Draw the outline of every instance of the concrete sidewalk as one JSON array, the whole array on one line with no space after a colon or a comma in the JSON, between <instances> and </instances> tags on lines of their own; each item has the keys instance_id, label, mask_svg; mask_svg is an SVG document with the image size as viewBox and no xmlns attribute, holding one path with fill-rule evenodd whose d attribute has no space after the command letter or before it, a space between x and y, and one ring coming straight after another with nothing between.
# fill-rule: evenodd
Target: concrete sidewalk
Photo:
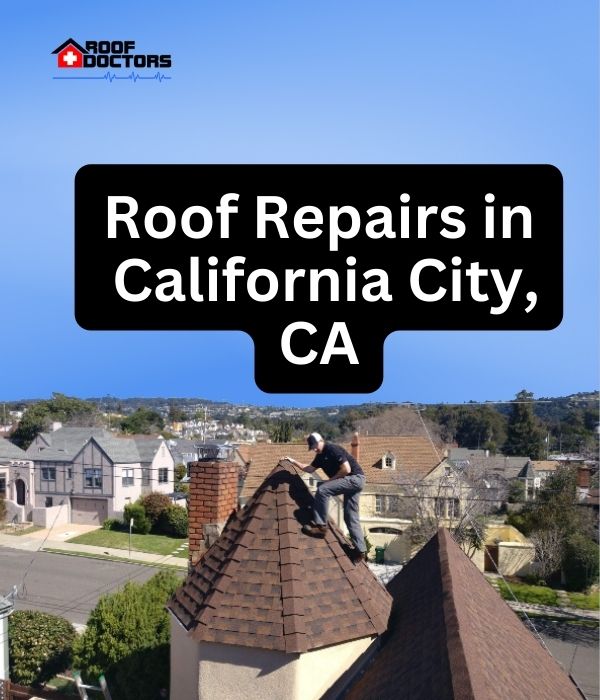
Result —
<instances>
[{"instance_id":1,"label":"concrete sidewalk","mask_svg":"<svg viewBox=\"0 0 600 700\"><path fill-rule=\"evenodd\" d=\"M108 548L68 542L65 538L70 538L99 528L87 526L78 526L72 524L48 530L40 530L30 534L18 535L0 534L0 547L5 547L32 552L39 551L50 551L75 556L83 556L130 561L157 566L172 566L187 570L188 558L171 555L163 555L136 551L132 550L130 555L127 549Z\"/></svg>"}]
</instances>

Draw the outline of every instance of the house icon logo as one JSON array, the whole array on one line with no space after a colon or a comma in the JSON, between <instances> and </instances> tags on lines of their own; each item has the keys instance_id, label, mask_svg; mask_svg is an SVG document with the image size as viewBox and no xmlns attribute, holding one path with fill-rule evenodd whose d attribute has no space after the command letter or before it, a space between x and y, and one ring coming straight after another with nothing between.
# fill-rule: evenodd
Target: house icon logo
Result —
<instances>
[{"instance_id":1,"label":"house icon logo","mask_svg":"<svg viewBox=\"0 0 600 700\"><path fill-rule=\"evenodd\" d=\"M57 60L58 68L83 68L83 56L89 52L70 37L69 39L56 48L52 53L57 55Z\"/></svg>"}]
</instances>

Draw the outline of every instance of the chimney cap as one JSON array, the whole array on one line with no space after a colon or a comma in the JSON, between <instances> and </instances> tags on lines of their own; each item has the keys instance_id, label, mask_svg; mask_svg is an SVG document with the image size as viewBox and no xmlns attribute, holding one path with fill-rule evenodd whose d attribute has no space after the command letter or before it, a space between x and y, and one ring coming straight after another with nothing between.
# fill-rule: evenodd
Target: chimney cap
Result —
<instances>
[{"instance_id":1,"label":"chimney cap","mask_svg":"<svg viewBox=\"0 0 600 700\"><path fill-rule=\"evenodd\" d=\"M198 461L202 462L213 461L229 461L233 454L234 449L231 445L215 443L202 443L194 445L198 451Z\"/></svg>"}]
</instances>

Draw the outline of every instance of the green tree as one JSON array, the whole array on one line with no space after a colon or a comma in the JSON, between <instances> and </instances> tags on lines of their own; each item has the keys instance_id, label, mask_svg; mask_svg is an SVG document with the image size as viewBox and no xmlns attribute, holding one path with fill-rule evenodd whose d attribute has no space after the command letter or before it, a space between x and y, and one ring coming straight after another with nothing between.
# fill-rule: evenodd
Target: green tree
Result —
<instances>
[{"instance_id":1,"label":"green tree","mask_svg":"<svg viewBox=\"0 0 600 700\"><path fill-rule=\"evenodd\" d=\"M175 478L177 482L181 481L187 474L187 468L185 464L181 463L175 466L174 471Z\"/></svg>"},{"instance_id":2,"label":"green tree","mask_svg":"<svg viewBox=\"0 0 600 700\"><path fill-rule=\"evenodd\" d=\"M271 432L270 436L272 441L276 443L286 443L291 441L293 433L291 422L287 420L284 420L277 423Z\"/></svg>"},{"instance_id":3,"label":"green tree","mask_svg":"<svg viewBox=\"0 0 600 700\"><path fill-rule=\"evenodd\" d=\"M172 505L171 500L166 494L158 492L151 492L140 498L139 502L144 509L146 517L150 520L151 528L154 528L158 522L162 513Z\"/></svg>"},{"instance_id":4,"label":"green tree","mask_svg":"<svg viewBox=\"0 0 600 700\"><path fill-rule=\"evenodd\" d=\"M123 516L124 525L129 529L130 520L133 519L133 530L138 534L147 534L150 532L152 525L151 521L147 516L144 507L141 503L137 502L125 505Z\"/></svg>"},{"instance_id":5,"label":"green tree","mask_svg":"<svg viewBox=\"0 0 600 700\"><path fill-rule=\"evenodd\" d=\"M70 665L72 650L76 635L73 626L64 618L42 612L26 610L28 611L15 611L9 618L9 654L10 676L12 681L29 686L39 686L57 674L66 670Z\"/></svg>"},{"instance_id":6,"label":"green tree","mask_svg":"<svg viewBox=\"0 0 600 700\"><path fill-rule=\"evenodd\" d=\"M576 589L582 588L582 580L588 581L597 577L597 567L593 561L592 550L598 547L591 539L593 528L593 521L588 510L579 506L576 501L576 471L568 467L561 467L553 474L547 478L537 495L536 500L527 502L520 513L510 514L506 521L534 540L538 559L545 569L545 576L549 576L561 568L566 580L566 585Z\"/></svg>"},{"instance_id":7,"label":"green tree","mask_svg":"<svg viewBox=\"0 0 600 700\"><path fill-rule=\"evenodd\" d=\"M169 621L165 606L169 598L181 584L181 580L175 573L162 571L143 585L128 582L120 592L102 597L91 614L84 634L75 642L73 668L81 670L84 681L96 683L100 674L105 674L113 700L133 700L158 698L161 690L169 688Z\"/></svg>"},{"instance_id":8,"label":"green tree","mask_svg":"<svg viewBox=\"0 0 600 700\"><path fill-rule=\"evenodd\" d=\"M180 407L174 404L170 404L169 407L168 417L170 422L181 422L186 421L188 417L185 411Z\"/></svg>"},{"instance_id":9,"label":"green tree","mask_svg":"<svg viewBox=\"0 0 600 700\"><path fill-rule=\"evenodd\" d=\"M98 424L99 418L96 404L73 397L69 397L60 393L53 393L52 398L48 400L43 400L29 406L26 410L16 429L10 437L13 442L23 449L27 449L38 433L47 429L52 421L59 421L65 425L78 426L92 426Z\"/></svg>"},{"instance_id":10,"label":"green tree","mask_svg":"<svg viewBox=\"0 0 600 700\"><path fill-rule=\"evenodd\" d=\"M567 585L570 590L581 591L598 582L599 572L599 552L598 545L592 540L581 533L576 532L569 537L566 543L563 566Z\"/></svg>"},{"instance_id":11,"label":"green tree","mask_svg":"<svg viewBox=\"0 0 600 700\"><path fill-rule=\"evenodd\" d=\"M163 430L164 426L164 421L162 417L157 411L145 407L141 407L121 422L120 427L123 432L129 434L146 434L157 433Z\"/></svg>"},{"instance_id":12,"label":"green tree","mask_svg":"<svg viewBox=\"0 0 600 700\"><path fill-rule=\"evenodd\" d=\"M545 455L544 441L545 432L534 415L532 404L533 394L524 390L516 395L508 421L507 438L504 447L504 452L509 455L519 455L528 457L532 459L542 459Z\"/></svg>"}]
</instances>

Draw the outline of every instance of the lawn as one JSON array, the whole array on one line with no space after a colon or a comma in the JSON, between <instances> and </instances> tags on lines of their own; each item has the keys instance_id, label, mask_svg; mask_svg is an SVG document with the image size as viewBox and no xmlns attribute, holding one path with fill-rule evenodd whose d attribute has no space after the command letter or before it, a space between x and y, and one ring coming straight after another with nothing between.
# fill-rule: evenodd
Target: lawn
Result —
<instances>
[{"instance_id":1,"label":"lawn","mask_svg":"<svg viewBox=\"0 0 600 700\"><path fill-rule=\"evenodd\" d=\"M552 606L558 606L558 597L555 590L547 587L510 582L510 589L519 602ZM498 580L501 596L507 600L514 600L506 584L503 580Z\"/></svg>"},{"instance_id":2,"label":"lawn","mask_svg":"<svg viewBox=\"0 0 600 700\"><path fill-rule=\"evenodd\" d=\"M149 535L131 534L131 550L162 555L173 554L182 544L187 542L187 538L175 538L162 535L147 534ZM114 548L128 550L129 546L129 533L99 529L70 539L69 543L90 545L107 548ZM185 548L175 554L176 556L187 557L189 549Z\"/></svg>"},{"instance_id":3,"label":"lawn","mask_svg":"<svg viewBox=\"0 0 600 700\"><path fill-rule=\"evenodd\" d=\"M569 592L568 595L573 606L580 609L589 610L598 610L600 607L599 593L589 594Z\"/></svg>"}]
</instances>

